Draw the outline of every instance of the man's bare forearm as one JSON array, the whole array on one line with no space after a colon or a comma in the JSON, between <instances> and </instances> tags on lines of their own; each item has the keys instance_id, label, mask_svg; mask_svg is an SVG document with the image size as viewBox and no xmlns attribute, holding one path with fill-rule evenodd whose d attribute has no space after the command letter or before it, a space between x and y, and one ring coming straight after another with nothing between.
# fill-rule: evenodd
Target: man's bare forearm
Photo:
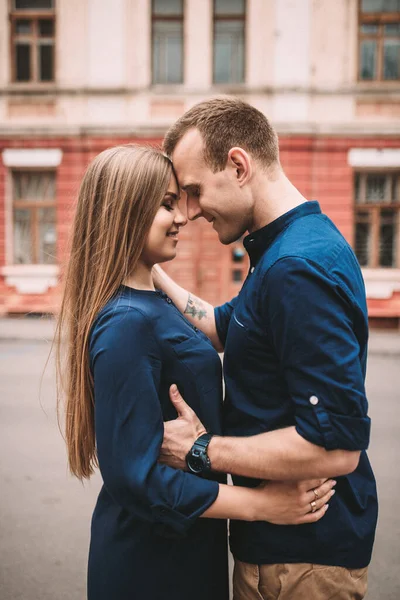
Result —
<instances>
[{"instance_id":1,"label":"man's bare forearm","mask_svg":"<svg viewBox=\"0 0 400 600\"><path fill-rule=\"evenodd\" d=\"M217 333L214 314L214 307L210 304L192 294L177 284L172 278L167 275L158 264L153 269L153 278L155 285L163 290L173 301L182 314L194 325L203 331L210 339L217 350L221 352L223 348Z\"/></svg>"},{"instance_id":2,"label":"man's bare forearm","mask_svg":"<svg viewBox=\"0 0 400 600\"><path fill-rule=\"evenodd\" d=\"M209 445L208 451L213 470L260 479L279 480L297 480L323 477L323 478L340 476L352 472L357 466L360 453L342 450L336 450L328 451L321 447L309 442L299 435L294 427L282 429L249 437L213 437Z\"/></svg>"}]
</instances>

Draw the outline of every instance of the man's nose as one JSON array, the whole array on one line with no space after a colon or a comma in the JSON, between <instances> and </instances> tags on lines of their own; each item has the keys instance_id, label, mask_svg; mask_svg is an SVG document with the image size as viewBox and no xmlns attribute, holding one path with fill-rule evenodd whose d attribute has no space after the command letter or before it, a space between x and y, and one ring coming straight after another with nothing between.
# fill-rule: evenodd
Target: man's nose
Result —
<instances>
[{"instance_id":1,"label":"man's nose","mask_svg":"<svg viewBox=\"0 0 400 600\"><path fill-rule=\"evenodd\" d=\"M192 221L202 216L202 212L201 208L196 200L188 198L187 203L187 216L190 221Z\"/></svg>"}]
</instances>

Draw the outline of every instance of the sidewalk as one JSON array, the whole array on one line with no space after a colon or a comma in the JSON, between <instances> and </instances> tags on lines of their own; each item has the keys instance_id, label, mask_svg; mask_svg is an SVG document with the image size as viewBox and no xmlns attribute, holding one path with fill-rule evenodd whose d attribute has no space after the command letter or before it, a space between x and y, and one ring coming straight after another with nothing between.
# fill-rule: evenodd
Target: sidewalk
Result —
<instances>
[{"instance_id":1,"label":"sidewalk","mask_svg":"<svg viewBox=\"0 0 400 600\"><path fill-rule=\"evenodd\" d=\"M21 340L25 341L50 342L53 338L55 327L55 321L50 318L0 318L0 342L7 340L12 341ZM370 354L388 355L400 355L400 332L394 331L371 330L370 334L369 351Z\"/></svg>"},{"instance_id":2,"label":"sidewalk","mask_svg":"<svg viewBox=\"0 0 400 600\"><path fill-rule=\"evenodd\" d=\"M29 341L48 342L52 340L55 332L55 320L50 318L36 318L23 317L19 318L0 318L0 342L5 340L10 341L14 341L18 340Z\"/></svg>"},{"instance_id":3,"label":"sidewalk","mask_svg":"<svg viewBox=\"0 0 400 600\"><path fill-rule=\"evenodd\" d=\"M394 331L370 330L369 347L369 354L390 355L388 356L400 355L400 332Z\"/></svg>"}]
</instances>

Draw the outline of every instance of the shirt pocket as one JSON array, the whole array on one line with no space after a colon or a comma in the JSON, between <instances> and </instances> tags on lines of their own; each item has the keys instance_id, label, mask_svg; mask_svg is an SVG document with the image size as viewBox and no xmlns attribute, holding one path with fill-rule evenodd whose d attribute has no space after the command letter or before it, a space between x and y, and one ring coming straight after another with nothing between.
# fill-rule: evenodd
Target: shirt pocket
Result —
<instances>
[{"instance_id":1,"label":"shirt pocket","mask_svg":"<svg viewBox=\"0 0 400 600\"><path fill-rule=\"evenodd\" d=\"M240 321L238 317L234 312L232 316L233 319L235 324L247 332L247 328L241 320Z\"/></svg>"},{"instance_id":2,"label":"shirt pocket","mask_svg":"<svg viewBox=\"0 0 400 600\"><path fill-rule=\"evenodd\" d=\"M238 358L240 355L241 362L240 367L243 367L243 363L247 354L248 342L248 327L240 314L233 312L230 320L225 348L224 360L225 372L227 374L236 372L239 367Z\"/></svg>"}]
</instances>

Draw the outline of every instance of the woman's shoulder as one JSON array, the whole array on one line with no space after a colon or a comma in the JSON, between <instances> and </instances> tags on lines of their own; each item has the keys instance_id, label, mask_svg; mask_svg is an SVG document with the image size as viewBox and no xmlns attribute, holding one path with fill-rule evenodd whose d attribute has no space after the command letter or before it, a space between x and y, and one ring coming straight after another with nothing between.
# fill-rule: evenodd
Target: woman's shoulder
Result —
<instances>
[{"instance_id":1,"label":"woman's shoulder","mask_svg":"<svg viewBox=\"0 0 400 600\"><path fill-rule=\"evenodd\" d=\"M154 320L157 311L155 310L154 301L155 292L144 290L135 290L121 285L115 294L99 312L96 318L96 322L107 321L118 322L122 319L129 319L135 321L150 321Z\"/></svg>"},{"instance_id":2,"label":"woman's shoulder","mask_svg":"<svg viewBox=\"0 0 400 600\"><path fill-rule=\"evenodd\" d=\"M134 335L138 342L142 336L147 337L154 334L154 311L145 302L141 301L122 293L117 292L99 312L96 317L92 326L90 335L92 348L99 340L103 342L106 338L111 339L116 336L120 338L126 335Z\"/></svg>"}]
</instances>

